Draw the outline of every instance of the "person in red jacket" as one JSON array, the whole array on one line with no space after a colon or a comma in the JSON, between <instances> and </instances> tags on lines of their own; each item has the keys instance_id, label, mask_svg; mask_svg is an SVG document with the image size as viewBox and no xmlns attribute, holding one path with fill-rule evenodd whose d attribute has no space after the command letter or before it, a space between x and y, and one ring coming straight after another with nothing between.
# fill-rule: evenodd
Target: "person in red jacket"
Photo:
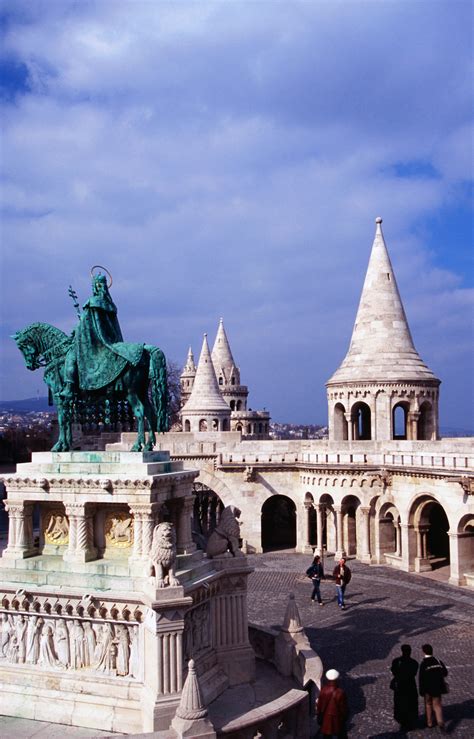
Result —
<instances>
[{"instance_id":1,"label":"person in red jacket","mask_svg":"<svg viewBox=\"0 0 474 739\"><path fill-rule=\"evenodd\" d=\"M317 704L317 713L322 735L328 739L334 736L338 739L346 739L347 733L345 726L348 714L346 694L343 689L338 686L339 673L335 669L331 669L326 672L326 676L328 683L322 687Z\"/></svg>"}]
</instances>

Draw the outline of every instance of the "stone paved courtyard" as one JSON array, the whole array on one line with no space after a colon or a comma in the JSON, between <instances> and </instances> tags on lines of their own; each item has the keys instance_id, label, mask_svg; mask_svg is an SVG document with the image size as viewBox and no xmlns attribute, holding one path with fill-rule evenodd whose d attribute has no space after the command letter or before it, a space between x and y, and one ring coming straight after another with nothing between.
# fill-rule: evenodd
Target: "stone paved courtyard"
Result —
<instances>
[{"instance_id":1,"label":"stone paved courtyard","mask_svg":"<svg viewBox=\"0 0 474 739\"><path fill-rule=\"evenodd\" d=\"M342 612L337 608L334 585L331 581L323 582L322 589L324 608L310 602L311 584L304 574L311 561L310 556L285 552L274 552L248 558L255 571L249 578L249 617L251 622L269 626L281 625L290 591L294 592L302 620L313 647L321 656L325 669L335 667L341 672L343 686L348 694L351 713L348 736L369 739L387 739L400 736L392 716L392 693L389 689L390 676L389 669L392 659L400 654L400 645L405 642L412 644L414 658L421 660L421 643L431 642L436 653L449 667L450 694L444 697L444 711L448 734L454 737L474 737L474 701L472 697L473 673L473 613L474 594L467 589L450 586L444 582L442 574L437 578L412 575L382 566L365 566L356 561L349 562L354 575L347 591L346 611ZM110 733L0 716L0 736L5 737L75 737L80 738L103 736ZM422 703L420 699L419 729L409 733L412 738L441 735L438 729L426 730L422 720ZM333 562L331 558L326 565L326 573L331 574Z\"/></svg>"},{"instance_id":2,"label":"stone paved courtyard","mask_svg":"<svg viewBox=\"0 0 474 739\"><path fill-rule=\"evenodd\" d=\"M335 587L332 581L323 582L321 590L325 606L321 607L310 602L311 584L304 572L311 562L311 556L283 552L248 557L255 570L249 581L249 618L251 622L269 626L280 625L283 619L289 592L294 592L303 624L313 647L319 654L326 669L337 668L342 678L341 685L347 690L351 714L348 733L352 737L386 739L400 735L392 713L393 695L389 688L391 675L389 669L392 659L400 654L400 644L411 643L414 658L421 661L421 644L428 642L433 645L435 654L445 662L449 670L450 693L443 699L447 734L457 737L474 737L473 662L473 613L474 594L466 589L454 587L430 578L412 575L383 566L367 566L355 561L350 561L353 577L346 594L346 611L340 611L335 600ZM422 702L420 698L419 729L408 733L412 738L442 735L438 729L425 729L422 717ZM326 562L325 573L330 575L335 562L332 557Z\"/></svg>"}]
</instances>

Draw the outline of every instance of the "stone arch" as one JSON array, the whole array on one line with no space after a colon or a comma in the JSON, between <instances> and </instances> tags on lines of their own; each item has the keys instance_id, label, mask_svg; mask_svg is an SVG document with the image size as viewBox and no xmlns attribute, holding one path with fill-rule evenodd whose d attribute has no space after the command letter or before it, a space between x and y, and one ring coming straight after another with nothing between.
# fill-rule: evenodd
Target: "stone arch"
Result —
<instances>
[{"instance_id":1,"label":"stone arch","mask_svg":"<svg viewBox=\"0 0 474 739\"><path fill-rule=\"evenodd\" d=\"M409 402L405 401L399 401L392 407L392 439L397 440L406 440L408 437L408 416L410 408Z\"/></svg>"},{"instance_id":2,"label":"stone arch","mask_svg":"<svg viewBox=\"0 0 474 739\"><path fill-rule=\"evenodd\" d=\"M362 401L358 401L352 405L351 412L352 436L353 440L372 440L371 417L371 410L369 405Z\"/></svg>"},{"instance_id":3,"label":"stone arch","mask_svg":"<svg viewBox=\"0 0 474 739\"><path fill-rule=\"evenodd\" d=\"M194 481L193 488L194 500L192 522L192 534L194 543L202 550L206 549L207 540L212 532L218 524L225 505L215 491L200 482Z\"/></svg>"},{"instance_id":4,"label":"stone arch","mask_svg":"<svg viewBox=\"0 0 474 739\"><path fill-rule=\"evenodd\" d=\"M443 505L432 495L426 494L416 498L410 506L409 523L413 528L415 536L414 542L416 551L410 551L410 560L413 560L415 571L419 572L431 570L450 563L449 528L449 521Z\"/></svg>"},{"instance_id":5,"label":"stone arch","mask_svg":"<svg viewBox=\"0 0 474 739\"><path fill-rule=\"evenodd\" d=\"M342 516L342 523L343 529L339 548L346 553L347 556L356 556L358 549L358 530L357 521L358 515L357 510L361 504L360 499L356 496L351 494L344 497L341 502Z\"/></svg>"},{"instance_id":6,"label":"stone arch","mask_svg":"<svg viewBox=\"0 0 474 739\"><path fill-rule=\"evenodd\" d=\"M383 563L384 559L390 563L393 557L401 558L402 553L401 544L400 514L397 507L391 502L386 502L381 505L378 515L378 561Z\"/></svg>"},{"instance_id":7,"label":"stone arch","mask_svg":"<svg viewBox=\"0 0 474 739\"><path fill-rule=\"evenodd\" d=\"M296 547L296 506L293 500L286 495L275 494L266 499L262 506L261 513L261 543L263 552L280 549L291 549Z\"/></svg>"},{"instance_id":8,"label":"stone arch","mask_svg":"<svg viewBox=\"0 0 474 739\"><path fill-rule=\"evenodd\" d=\"M474 513L469 513L462 516L457 525L455 533L450 537L452 560L450 581L455 584L463 585L467 584L472 587L474 580Z\"/></svg>"},{"instance_id":9,"label":"stone arch","mask_svg":"<svg viewBox=\"0 0 474 739\"><path fill-rule=\"evenodd\" d=\"M313 548L317 543L317 523L316 510L314 506L314 500L313 496L310 492L306 492L304 500L304 504L306 515L306 544Z\"/></svg>"},{"instance_id":10,"label":"stone arch","mask_svg":"<svg viewBox=\"0 0 474 739\"><path fill-rule=\"evenodd\" d=\"M333 417L334 431L334 440L338 441L341 440L348 440L348 423L346 417L346 409L342 403L337 403L334 407Z\"/></svg>"},{"instance_id":11,"label":"stone arch","mask_svg":"<svg viewBox=\"0 0 474 739\"><path fill-rule=\"evenodd\" d=\"M322 540L319 546L328 553L334 553L336 550L336 521L334 507L334 499L329 493L323 493L319 499L319 505L322 515Z\"/></svg>"}]
</instances>

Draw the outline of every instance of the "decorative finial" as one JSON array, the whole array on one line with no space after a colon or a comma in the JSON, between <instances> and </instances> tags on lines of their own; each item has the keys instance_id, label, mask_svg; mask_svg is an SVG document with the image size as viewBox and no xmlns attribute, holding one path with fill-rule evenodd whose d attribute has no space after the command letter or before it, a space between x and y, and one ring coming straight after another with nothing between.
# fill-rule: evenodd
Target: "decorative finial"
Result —
<instances>
[{"instance_id":1,"label":"decorative finial","mask_svg":"<svg viewBox=\"0 0 474 739\"><path fill-rule=\"evenodd\" d=\"M204 338L207 338L207 333L204 333Z\"/></svg>"},{"instance_id":2,"label":"decorative finial","mask_svg":"<svg viewBox=\"0 0 474 739\"><path fill-rule=\"evenodd\" d=\"M380 216L375 219L376 224L382 224L383 220Z\"/></svg>"}]
</instances>

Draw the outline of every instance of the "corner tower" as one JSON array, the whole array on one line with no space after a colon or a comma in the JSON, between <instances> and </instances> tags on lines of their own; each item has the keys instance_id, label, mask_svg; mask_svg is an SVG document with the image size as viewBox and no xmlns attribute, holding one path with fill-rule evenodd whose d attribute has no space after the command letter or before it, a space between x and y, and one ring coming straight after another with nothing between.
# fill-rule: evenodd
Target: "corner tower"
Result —
<instances>
[{"instance_id":1,"label":"corner tower","mask_svg":"<svg viewBox=\"0 0 474 739\"><path fill-rule=\"evenodd\" d=\"M440 381L421 359L414 345L381 228L382 218L377 218L375 236L349 349L340 367L326 384L329 416L329 439L334 440L438 439L438 405Z\"/></svg>"},{"instance_id":2,"label":"corner tower","mask_svg":"<svg viewBox=\"0 0 474 739\"><path fill-rule=\"evenodd\" d=\"M212 359L216 374L220 392L232 411L246 411L247 407L248 387L240 384L240 370L235 363L224 327L223 318L220 318L219 324L212 352Z\"/></svg>"},{"instance_id":3,"label":"corner tower","mask_svg":"<svg viewBox=\"0 0 474 739\"><path fill-rule=\"evenodd\" d=\"M207 334L204 334L202 349L190 397L181 409L181 415L183 431L193 432L208 431L228 431L230 427L230 408L221 396L207 340Z\"/></svg>"}]
</instances>

